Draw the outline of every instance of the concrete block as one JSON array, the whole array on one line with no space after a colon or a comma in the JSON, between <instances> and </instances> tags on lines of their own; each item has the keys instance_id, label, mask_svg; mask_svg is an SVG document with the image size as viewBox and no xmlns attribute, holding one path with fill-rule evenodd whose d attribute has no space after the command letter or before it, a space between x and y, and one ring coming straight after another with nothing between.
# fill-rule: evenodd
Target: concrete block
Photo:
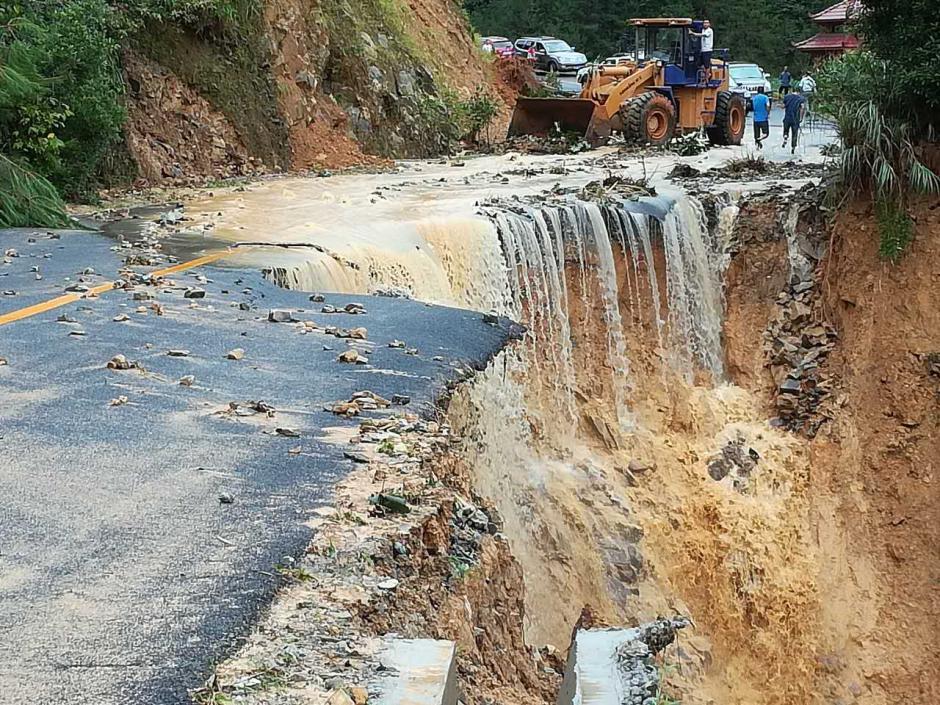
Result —
<instances>
[{"instance_id":1,"label":"concrete block","mask_svg":"<svg viewBox=\"0 0 940 705\"><path fill-rule=\"evenodd\" d=\"M639 636L639 629L595 629L597 630L578 630L569 651L566 670L556 705L621 705L623 701L623 686L618 666L617 649L624 642L636 640Z\"/></svg>"},{"instance_id":2,"label":"concrete block","mask_svg":"<svg viewBox=\"0 0 940 705\"><path fill-rule=\"evenodd\" d=\"M582 629L576 633L569 652L565 675L556 705L649 705L655 702L659 687L659 672L653 657L675 640L677 631L689 625L690 621L683 616L670 619L663 618L632 628Z\"/></svg>"},{"instance_id":3,"label":"concrete block","mask_svg":"<svg viewBox=\"0 0 940 705\"><path fill-rule=\"evenodd\" d=\"M457 705L458 690L456 680L455 653L456 647L453 641L425 639L389 639L379 653L379 659L382 665L390 671L382 677L377 688L380 694L377 701L377 705Z\"/></svg>"}]
</instances>

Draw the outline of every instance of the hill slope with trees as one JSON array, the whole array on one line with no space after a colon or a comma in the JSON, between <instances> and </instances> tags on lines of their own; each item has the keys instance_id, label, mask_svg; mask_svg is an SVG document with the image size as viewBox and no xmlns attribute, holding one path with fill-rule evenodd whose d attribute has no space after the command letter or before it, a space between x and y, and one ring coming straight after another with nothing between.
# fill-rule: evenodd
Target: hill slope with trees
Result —
<instances>
[{"instance_id":1,"label":"hill slope with trees","mask_svg":"<svg viewBox=\"0 0 940 705\"><path fill-rule=\"evenodd\" d=\"M464 0L473 25L481 35L504 35L513 38L529 34L547 34L560 37L575 45L589 57L605 56L618 50L628 19L635 17L653 17L672 16L710 19L715 30L715 47L729 48L733 59L758 62L768 71L776 73L786 64L806 64L806 58L793 50L791 43L812 35L815 28L808 15L831 4L826 0L727 0L723 1L664 0Z\"/></svg>"}]
</instances>

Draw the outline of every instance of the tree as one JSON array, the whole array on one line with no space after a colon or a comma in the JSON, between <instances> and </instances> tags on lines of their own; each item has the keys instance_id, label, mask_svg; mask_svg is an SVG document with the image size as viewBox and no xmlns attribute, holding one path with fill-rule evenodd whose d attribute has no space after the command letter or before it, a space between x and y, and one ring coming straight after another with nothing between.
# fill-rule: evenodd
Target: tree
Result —
<instances>
[{"instance_id":1,"label":"tree","mask_svg":"<svg viewBox=\"0 0 940 705\"><path fill-rule=\"evenodd\" d=\"M758 62L769 71L778 71L785 63L794 66L805 59L791 47L793 42L804 38L814 30L808 15L824 6L824 0L604 0L464 0L474 26L482 34L501 34L513 38L529 34L550 34L564 38L590 57L605 56L618 51L629 18L671 16L710 19L716 31L716 47L730 49L733 59Z\"/></svg>"}]
</instances>

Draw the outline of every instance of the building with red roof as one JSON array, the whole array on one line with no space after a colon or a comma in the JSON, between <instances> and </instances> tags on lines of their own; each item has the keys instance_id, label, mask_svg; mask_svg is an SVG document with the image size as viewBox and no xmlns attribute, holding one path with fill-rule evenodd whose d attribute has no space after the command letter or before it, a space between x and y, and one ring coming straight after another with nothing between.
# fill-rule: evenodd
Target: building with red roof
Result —
<instances>
[{"instance_id":1,"label":"building with red roof","mask_svg":"<svg viewBox=\"0 0 940 705\"><path fill-rule=\"evenodd\" d=\"M812 55L815 61L839 55L847 51L856 49L861 45L858 37L846 31L845 25L862 10L862 0L844 0L809 16L820 27L820 31L815 35L802 41L793 43L793 47Z\"/></svg>"}]
</instances>

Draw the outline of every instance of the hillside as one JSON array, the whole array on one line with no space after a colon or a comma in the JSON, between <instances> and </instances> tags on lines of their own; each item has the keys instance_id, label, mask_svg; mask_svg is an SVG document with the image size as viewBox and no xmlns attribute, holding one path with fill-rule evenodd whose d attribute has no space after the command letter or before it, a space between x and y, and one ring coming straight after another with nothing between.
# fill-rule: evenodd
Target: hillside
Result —
<instances>
[{"instance_id":1,"label":"hillside","mask_svg":"<svg viewBox=\"0 0 940 705\"><path fill-rule=\"evenodd\" d=\"M475 96L496 103L499 94L491 88L491 72L473 42L467 20L453 0L370 0L314 2L310 0L136 0L124 4L105 0L78 0L67 4L43 1L0 11L0 52L12 70L0 77L0 143L9 155L48 178L68 197L81 197L104 185L228 176L263 171L332 168L375 163L386 157L432 156L448 149L468 128L466 102Z\"/></svg>"}]
</instances>

